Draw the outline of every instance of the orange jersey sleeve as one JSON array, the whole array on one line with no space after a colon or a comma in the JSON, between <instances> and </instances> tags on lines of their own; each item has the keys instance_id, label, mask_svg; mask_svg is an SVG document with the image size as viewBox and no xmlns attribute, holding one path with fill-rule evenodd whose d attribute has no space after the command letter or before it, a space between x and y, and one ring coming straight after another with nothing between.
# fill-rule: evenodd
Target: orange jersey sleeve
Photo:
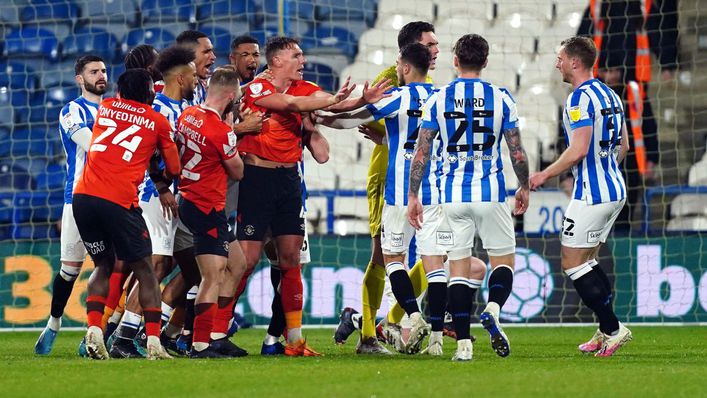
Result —
<instances>
[{"instance_id":1,"label":"orange jersey sleeve","mask_svg":"<svg viewBox=\"0 0 707 398\"><path fill-rule=\"evenodd\" d=\"M138 207L137 187L143 180L150 158L158 147L158 142L168 150L171 146L166 140L172 141L170 137L171 129L167 119L147 105L129 100L110 98L101 102L94 127L91 145L86 158L86 164L81 178L73 193L91 195L108 200L126 208Z\"/></svg>"}]
</instances>

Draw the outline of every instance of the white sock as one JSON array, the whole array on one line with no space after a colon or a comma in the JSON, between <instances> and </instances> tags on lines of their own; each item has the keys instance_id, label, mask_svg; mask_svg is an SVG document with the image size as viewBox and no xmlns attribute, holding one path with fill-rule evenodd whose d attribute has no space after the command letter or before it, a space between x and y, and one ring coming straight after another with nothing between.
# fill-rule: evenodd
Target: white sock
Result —
<instances>
[{"instance_id":1,"label":"white sock","mask_svg":"<svg viewBox=\"0 0 707 398\"><path fill-rule=\"evenodd\" d=\"M197 351L202 351L208 348L209 346L209 344L204 342L194 342L192 345L193 348Z\"/></svg>"},{"instance_id":2,"label":"white sock","mask_svg":"<svg viewBox=\"0 0 707 398\"><path fill-rule=\"evenodd\" d=\"M79 275L80 271L81 271L81 267L67 266L69 265L62 264L60 269L59 274L65 281L70 282L75 281Z\"/></svg>"},{"instance_id":3,"label":"white sock","mask_svg":"<svg viewBox=\"0 0 707 398\"><path fill-rule=\"evenodd\" d=\"M124 312L115 311L111 316L109 319L109 323L119 323L122 317L123 313Z\"/></svg>"},{"instance_id":4,"label":"white sock","mask_svg":"<svg viewBox=\"0 0 707 398\"><path fill-rule=\"evenodd\" d=\"M172 339L178 337L181 331L181 327L173 325L169 323L165 326L164 331L165 335Z\"/></svg>"},{"instance_id":5,"label":"white sock","mask_svg":"<svg viewBox=\"0 0 707 398\"><path fill-rule=\"evenodd\" d=\"M301 328L292 328L287 330L287 342L291 344L300 341L302 338Z\"/></svg>"},{"instance_id":6,"label":"white sock","mask_svg":"<svg viewBox=\"0 0 707 398\"><path fill-rule=\"evenodd\" d=\"M594 260L591 260L569 269L564 270L565 274L572 280L576 280L580 278L586 274L592 271L592 266L593 268L592 261Z\"/></svg>"},{"instance_id":7,"label":"white sock","mask_svg":"<svg viewBox=\"0 0 707 398\"><path fill-rule=\"evenodd\" d=\"M361 322L362 314L358 313L356 314L354 314L351 316L354 327L358 330L362 329L361 328Z\"/></svg>"},{"instance_id":8,"label":"white sock","mask_svg":"<svg viewBox=\"0 0 707 398\"><path fill-rule=\"evenodd\" d=\"M275 336L269 335L271 334L266 334L263 343L267 345L271 345L276 344L279 340L279 338Z\"/></svg>"},{"instance_id":9,"label":"white sock","mask_svg":"<svg viewBox=\"0 0 707 398\"><path fill-rule=\"evenodd\" d=\"M142 317L141 314L137 314L126 310L124 314L120 323L121 326L128 327L136 330L139 328Z\"/></svg>"},{"instance_id":10,"label":"white sock","mask_svg":"<svg viewBox=\"0 0 707 398\"><path fill-rule=\"evenodd\" d=\"M163 322L168 322L172 315L175 309L164 302L162 302L161 305L161 318Z\"/></svg>"},{"instance_id":11,"label":"white sock","mask_svg":"<svg viewBox=\"0 0 707 398\"><path fill-rule=\"evenodd\" d=\"M217 333L213 332L210 334L210 338L213 340L216 340L224 338L227 336L225 333Z\"/></svg>"},{"instance_id":12,"label":"white sock","mask_svg":"<svg viewBox=\"0 0 707 398\"><path fill-rule=\"evenodd\" d=\"M499 319L500 307L497 303L493 302L488 302L486 308L485 306L484 312L489 312L493 314L496 319Z\"/></svg>"},{"instance_id":13,"label":"white sock","mask_svg":"<svg viewBox=\"0 0 707 398\"><path fill-rule=\"evenodd\" d=\"M47 325L50 329L56 332L60 331L61 323L61 317L57 318L50 316L48 320Z\"/></svg>"}]
</instances>

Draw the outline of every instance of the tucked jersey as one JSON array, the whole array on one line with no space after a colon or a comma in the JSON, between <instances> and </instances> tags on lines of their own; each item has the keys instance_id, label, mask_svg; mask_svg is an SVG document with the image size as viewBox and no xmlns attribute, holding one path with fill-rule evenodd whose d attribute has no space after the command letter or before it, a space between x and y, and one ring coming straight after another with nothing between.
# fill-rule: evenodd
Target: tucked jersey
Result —
<instances>
[{"instance_id":1,"label":"tucked jersey","mask_svg":"<svg viewBox=\"0 0 707 398\"><path fill-rule=\"evenodd\" d=\"M246 153L252 153L261 158L277 162L290 163L298 162L302 156L302 115L297 112L276 112L254 104L259 100L277 93L276 89L269 81L262 79L255 79L244 92L243 101L246 108L264 113L269 116L269 120L264 122L260 133L243 136L239 143L239 151ZM316 84L302 80L293 81L291 86L283 93L294 96L308 96L322 89Z\"/></svg>"},{"instance_id":2,"label":"tucked jersey","mask_svg":"<svg viewBox=\"0 0 707 398\"><path fill-rule=\"evenodd\" d=\"M425 106L421 128L431 129L440 132L443 162L441 174L441 203L478 202L505 202L506 193L501 154L501 136L503 131L516 127L518 119L516 105L512 97L506 90L479 79L457 78L430 97Z\"/></svg>"},{"instance_id":3,"label":"tucked jersey","mask_svg":"<svg viewBox=\"0 0 707 398\"><path fill-rule=\"evenodd\" d=\"M207 214L213 210L222 211L225 207L228 176L222 162L237 155L236 144L237 137L230 126L223 122L218 112L203 105L186 108L178 121L177 134L183 167L179 187L180 194L195 205L202 211Z\"/></svg>"},{"instance_id":4,"label":"tucked jersey","mask_svg":"<svg viewBox=\"0 0 707 398\"><path fill-rule=\"evenodd\" d=\"M67 205L72 203L74 189L83 172L86 156L86 152L70 138L78 131L84 129L92 130L98 109L99 104L91 102L81 96L63 106L60 115L60 134L63 146L66 156L66 179L64 195L64 201Z\"/></svg>"},{"instance_id":5,"label":"tucked jersey","mask_svg":"<svg viewBox=\"0 0 707 398\"><path fill-rule=\"evenodd\" d=\"M621 144L621 132L625 117L622 101L614 91L603 83L596 79L591 79L574 90L568 97L563 115L563 124L567 145L569 146L573 138L572 132L576 129L585 126L592 127L592 135L587 155L584 159L572 168L575 181L573 195L574 199L586 201L589 205L624 200L626 196L626 186L617 159Z\"/></svg>"},{"instance_id":6,"label":"tucked jersey","mask_svg":"<svg viewBox=\"0 0 707 398\"><path fill-rule=\"evenodd\" d=\"M184 102L173 100L161 92L157 93L153 102L152 108L164 116L168 121L170 125L173 139L176 131L177 120L184 109ZM141 201L149 202L151 198L158 197L159 195L155 186L147 173L144 180L139 187L139 197ZM160 168L164 167L162 159L160 161Z\"/></svg>"},{"instance_id":7,"label":"tucked jersey","mask_svg":"<svg viewBox=\"0 0 707 398\"><path fill-rule=\"evenodd\" d=\"M375 120L384 120L388 145L388 163L386 173L385 191L384 198L387 205L400 206L406 206L411 162L417 139L422 118L422 109L428 97L435 91L431 84L412 83L406 86L391 89L391 96L383 99L376 103L367 105L367 109L373 116ZM432 150L435 155L433 163L422 180L421 189L421 200L423 205L439 204L439 190L436 176L439 145L434 145Z\"/></svg>"},{"instance_id":8,"label":"tucked jersey","mask_svg":"<svg viewBox=\"0 0 707 398\"><path fill-rule=\"evenodd\" d=\"M85 194L102 198L127 208L138 206L137 187L143 180L150 158L158 148L163 154L168 150L176 151L176 147L171 137L171 128L166 118L152 109L148 105L129 100L110 98L102 102L99 108L90 147L82 177L76 186L73 194Z\"/></svg>"}]
</instances>

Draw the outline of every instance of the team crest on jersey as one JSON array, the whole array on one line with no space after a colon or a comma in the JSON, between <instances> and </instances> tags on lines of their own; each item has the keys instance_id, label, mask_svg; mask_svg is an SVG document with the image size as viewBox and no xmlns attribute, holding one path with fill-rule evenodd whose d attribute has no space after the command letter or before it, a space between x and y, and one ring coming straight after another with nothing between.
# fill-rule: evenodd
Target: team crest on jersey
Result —
<instances>
[{"instance_id":1,"label":"team crest on jersey","mask_svg":"<svg viewBox=\"0 0 707 398\"><path fill-rule=\"evenodd\" d=\"M609 155L609 150L605 149L601 149L599 152L599 156L602 158L607 158Z\"/></svg>"},{"instance_id":2,"label":"team crest on jersey","mask_svg":"<svg viewBox=\"0 0 707 398\"><path fill-rule=\"evenodd\" d=\"M448 157L448 161L451 163L456 163L458 159L457 155L451 154Z\"/></svg>"},{"instance_id":3,"label":"team crest on jersey","mask_svg":"<svg viewBox=\"0 0 707 398\"><path fill-rule=\"evenodd\" d=\"M572 122L576 122L580 120L581 116L581 111L579 106L577 106L569 108L569 113L570 119Z\"/></svg>"},{"instance_id":4,"label":"team crest on jersey","mask_svg":"<svg viewBox=\"0 0 707 398\"><path fill-rule=\"evenodd\" d=\"M235 146L237 142L237 137L234 132L230 132L227 134L228 140L228 145L231 146Z\"/></svg>"},{"instance_id":5,"label":"team crest on jersey","mask_svg":"<svg viewBox=\"0 0 707 398\"><path fill-rule=\"evenodd\" d=\"M253 225L247 225L244 227L244 231L245 235L249 236L253 236L255 232L255 229Z\"/></svg>"},{"instance_id":6,"label":"team crest on jersey","mask_svg":"<svg viewBox=\"0 0 707 398\"><path fill-rule=\"evenodd\" d=\"M260 93L262 91L263 87L262 83L255 83L250 85L250 89L253 94L256 95Z\"/></svg>"},{"instance_id":7,"label":"team crest on jersey","mask_svg":"<svg viewBox=\"0 0 707 398\"><path fill-rule=\"evenodd\" d=\"M407 160L411 160L413 157L413 153L411 152L405 152L404 157Z\"/></svg>"}]
</instances>

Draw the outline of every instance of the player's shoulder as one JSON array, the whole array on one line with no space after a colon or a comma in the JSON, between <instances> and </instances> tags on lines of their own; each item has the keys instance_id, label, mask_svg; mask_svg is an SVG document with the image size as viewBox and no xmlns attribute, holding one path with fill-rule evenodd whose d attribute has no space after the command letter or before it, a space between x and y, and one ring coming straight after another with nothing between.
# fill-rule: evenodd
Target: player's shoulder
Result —
<instances>
[{"instance_id":1,"label":"player's shoulder","mask_svg":"<svg viewBox=\"0 0 707 398\"><path fill-rule=\"evenodd\" d=\"M250 83L245 91L246 95L250 96L255 98L274 93L275 89L271 82L264 79L255 79Z\"/></svg>"},{"instance_id":2,"label":"player's shoulder","mask_svg":"<svg viewBox=\"0 0 707 398\"><path fill-rule=\"evenodd\" d=\"M390 79L393 86L398 86L399 84L397 77L396 66L394 65L388 67L382 71L377 75L373 81L375 83L384 79Z\"/></svg>"},{"instance_id":3,"label":"player's shoulder","mask_svg":"<svg viewBox=\"0 0 707 398\"><path fill-rule=\"evenodd\" d=\"M291 86L287 93L294 95L306 96L318 91L322 90L320 86L313 82L305 80L297 80L292 82Z\"/></svg>"}]
</instances>

